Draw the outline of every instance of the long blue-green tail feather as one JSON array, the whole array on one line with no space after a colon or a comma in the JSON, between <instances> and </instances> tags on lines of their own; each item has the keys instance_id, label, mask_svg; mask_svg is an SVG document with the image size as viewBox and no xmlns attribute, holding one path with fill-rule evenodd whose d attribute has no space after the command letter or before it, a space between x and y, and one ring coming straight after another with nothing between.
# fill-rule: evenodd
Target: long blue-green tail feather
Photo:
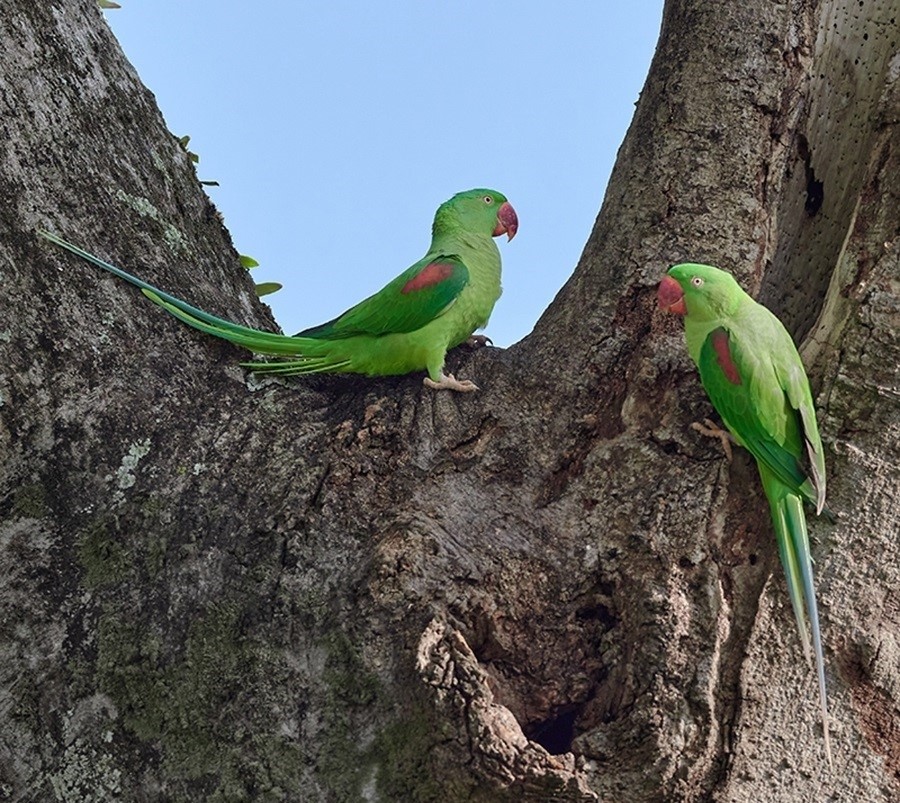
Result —
<instances>
[{"instance_id":1,"label":"long blue-green tail feather","mask_svg":"<svg viewBox=\"0 0 900 803\"><path fill-rule=\"evenodd\" d=\"M776 478L768 469L761 465L760 474L769 503L780 555L785 573L789 593L805 654L810 660L810 638L806 623L808 617L812 638L812 649L814 653L826 756L829 766L833 766L829 731L824 660L807 527L802 499Z\"/></svg>"},{"instance_id":2,"label":"long blue-green tail feather","mask_svg":"<svg viewBox=\"0 0 900 803\"><path fill-rule=\"evenodd\" d=\"M794 613L803 651L807 662L812 665L812 654L808 630L805 617L805 606L803 590L803 581L797 553L792 539L787 535L789 531L783 504L769 502L772 507L772 514L779 554L787 582L789 596Z\"/></svg>"},{"instance_id":3,"label":"long blue-green tail feather","mask_svg":"<svg viewBox=\"0 0 900 803\"><path fill-rule=\"evenodd\" d=\"M49 232L41 230L39 234L48 240L141 289L159 298L196 319L226 329L230 327L244 328L197 308L178 298L171 295L111 264Z\"/></svg>"},{"instance_id":4,"label":"long blue-green tail feather","mask_svg":"<svg viewBox=\"0 0 900 803\"><path fill-rule=\"evenodd\" d=\"M350 368L350 360L335 361L328 358L307 358L299 360L282 360L271 362L245 362L239 364L257 373L284 375L326 373L339 372Z\"/></svg>"},{"instance_id":5,"label":"long blue-green tail feather","mask_svg":"<svg viewBox=\"0 0 900 803\"><path fill-rule=\"evenodd\" d=\"M144 294L171 314L194 328L244 347L256 353L279 356L301 356L305 350L314 352L295 360L281 360L273 362L243 362L239 364L257 373L289 375L337 372L350 367L350 361L327 353L314 354L324 348L325 341L315 341L311 343L306 339L268 333L232 324L228 329L199 320L147 290L143 290Z\"/></svg>"},{"instance_id":6,"label":"long blue-green tail feather","mask_svg":"<svg viewBox=\"0 0 900 803\"><path fill-rule=\"evenodd\" d=\"M206 314L202 318L184 309L190 305L173 303L153 290L141 289L148 298L177 318L194 328L244 347L257 353L297 355L301 350L301 343L296 338L262 331L238 325Z\"/></svg>"},{"instance_id":7,"label":"long blue-green tail feather","mask_svg":"<svg viewBox=\"0 0 900 803\"><path fill-rule=\"evenodd\" d=\"M826 689L823 652L814 583L812 563L805 517L802 500L794 494L788 494L782 503L785 509L789 533L796 553L802 578L803 590L812 637L815 656L825 748L829 766L833 765L830 745Z\"/></svg>"},{"instance_id":8,"label":"long blue-green tail feather","mask_svg":"<svg viewBox=\"0 0 900 803\"><path fill-rule=\"evenodd\" d=\"M47 231L39 231L41 236L91 263L137 287L153 302L191 327L246 348L254 353L281 356L292 356L300 358L288 361L240 363L254 371L286 375L340 371L349 367L349 360L329 355L324 341L319 341L312 338L301 338L263 331L240 325L206 312L154 286Z\"/></svg>"}]
</instances>

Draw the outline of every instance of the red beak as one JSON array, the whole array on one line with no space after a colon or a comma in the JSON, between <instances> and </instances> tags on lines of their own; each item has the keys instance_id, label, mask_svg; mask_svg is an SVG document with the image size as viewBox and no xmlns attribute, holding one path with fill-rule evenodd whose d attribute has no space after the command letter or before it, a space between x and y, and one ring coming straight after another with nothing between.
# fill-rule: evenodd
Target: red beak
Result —
<instances>
[{"instance_id":1,"label":"red beak","mask_svg":"<svg viewBox=\"0 0 900 803\"><path fill-rule=\"evenodd\" d=\"M659 308L669 312L681 315L686 315L687 311L685 303L683 290L679 284L673 277L666 275L661 281L658 290L658 304Z\"/></svg>"},{"instance_id":2,"label":"red beak","mask_svg":"<svg viewBox=\"0 0 900 803\"><path fill-rule=\"evenodd\" d=\"M497 223L491 235L496 237L505 233L508 234L508 241L513 239L517 231L518 225L518 220L515 210L509 202L504 202L498 210L497 217Z\"/></svg>"}]
</instances>

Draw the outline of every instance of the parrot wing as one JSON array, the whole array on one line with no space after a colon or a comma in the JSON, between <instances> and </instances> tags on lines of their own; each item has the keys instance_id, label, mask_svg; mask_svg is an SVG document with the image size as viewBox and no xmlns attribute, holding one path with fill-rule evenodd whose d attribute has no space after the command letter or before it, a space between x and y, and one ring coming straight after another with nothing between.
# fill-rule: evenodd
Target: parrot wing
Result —
<instances>
[{"instance_id":1,"label":"parrot wing","mask_svg":"<svg viewBox=\"0 0 900 803\"><path fill-rule=\"evenodd\" d=\"M450 254L429 255L413 265L377 292L331 321L299 332L296 336L320 339L338 339L360 335L382 335L392 333L408 333L421 328L448 310L469 281L469 271L460 257Z\"/></svg>"},{"instance_id":2,"label":"parrot wing","mask_svg":"<svg viewBox=\"0 0 900 803\"><path fill-rule=\"evenodd\" d=\"M797 411L808 461L807 466L809 478L816 492L815 500L810 500L815 506L817 514L823 511L826 489L824 452L819 433L813 401L807 377L799 356L793 347L786 352L784 359L776 363L776 371L791 408Z\"/></svg>"},{"instance_id":3,"label":"parrot wing","mask_svg":"<svg viewBox=\"0 0 900 803\"><path fill-rule=\"evenodd\" d=\"M702 383L713 405L738 440L785 485L821 510L824 500L824 459L811 397L802 364L787 334L788 344L797 364L773 359L771 349L758 350L742 348L740 340L723 326L711 331L701 348L698 367ZM803 456L809 456L809 470L803 465Z\"/></svg>"}]
</instances>

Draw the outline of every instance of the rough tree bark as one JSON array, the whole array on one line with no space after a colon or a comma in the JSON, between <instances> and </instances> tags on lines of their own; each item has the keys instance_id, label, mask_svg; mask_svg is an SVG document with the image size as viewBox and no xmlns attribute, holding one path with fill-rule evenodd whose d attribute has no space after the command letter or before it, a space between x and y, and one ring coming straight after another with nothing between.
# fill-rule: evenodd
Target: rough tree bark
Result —
<instances>
[{"instance_id":1,"label":"rough tree bark","mask_svg":"<svg viewBox=\"0 0 900 803\"><path fill-rule=\"evenodd\" d=\"M670 0L656 55L583 259L532 335L511 349L452 355L484 389L471 397L423 391L420 378L255 381L234 365L241 354L164 316L138 293L38 241L34 230L49 227L212 311L256 325L271 325L189 163L90 1L8 0L0 17L0 297L0 516L0 800L543 801L889 801L900 795L900 514L898 508L900 409L900 10L897 2ZM835 772L825 768L813 673L803 662L755 469L744 453L731 466L688 423L711 413L681 343L680 325L654 310L654 289L665 266L687 258L722 265L774 308L801 342L816 391L837 525L812 522L834 734Z\"/></svg>"}]
</instances>

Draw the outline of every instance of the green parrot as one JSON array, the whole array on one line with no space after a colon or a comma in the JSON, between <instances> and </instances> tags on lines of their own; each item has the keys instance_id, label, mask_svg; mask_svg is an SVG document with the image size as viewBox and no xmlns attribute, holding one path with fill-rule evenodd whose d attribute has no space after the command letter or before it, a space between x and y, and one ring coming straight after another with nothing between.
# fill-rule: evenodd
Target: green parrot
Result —
<instances>
[{"instance_id":1,"label":"green parrot","mask_svg":"<svg viewBox=\"0 0 900 803\"><path fill-rule=\"evenodd\" d=\"M754 456L769 504L779 551L805 655L810 662L810 639L804 616L808 616L814 650L827 762L832 763L829 733L824 664L804 504L809 503L819 514L823 512L826 486L824 456L808 379L794 343L777 316L752 299L728 272L703 264L678 264L669 269L658 289L658 305L664 310L684 316L686 342L690 356L697 365L703 387L734 439Z\"/></svg>"},{"instance_id":2,"label":"green parrot","mask_svg":"<svg viewBox=\"0 0 900 803\"><path fill-rule=\"evenodd\" d=\"M272 374L357 373L372 376L399 375L426 369L426 387L467 392L479 389L471 380L459 380L443 371L445 352L467 340L477 328L484 327L501 292L501 259L493 238L506 233L511 241L519 225L514 208L501 193L487 189L473 189L454 196L438 208L433 221L431 245L425 256L377 292L334 319L290 336L253 329L218 318L166 293L50 233L40 232L45 238L142 289L150 299L192 327L244 347L257 354L292 357L285 361L241 363L255 372Z\"/></svg>"}]
</instances>

